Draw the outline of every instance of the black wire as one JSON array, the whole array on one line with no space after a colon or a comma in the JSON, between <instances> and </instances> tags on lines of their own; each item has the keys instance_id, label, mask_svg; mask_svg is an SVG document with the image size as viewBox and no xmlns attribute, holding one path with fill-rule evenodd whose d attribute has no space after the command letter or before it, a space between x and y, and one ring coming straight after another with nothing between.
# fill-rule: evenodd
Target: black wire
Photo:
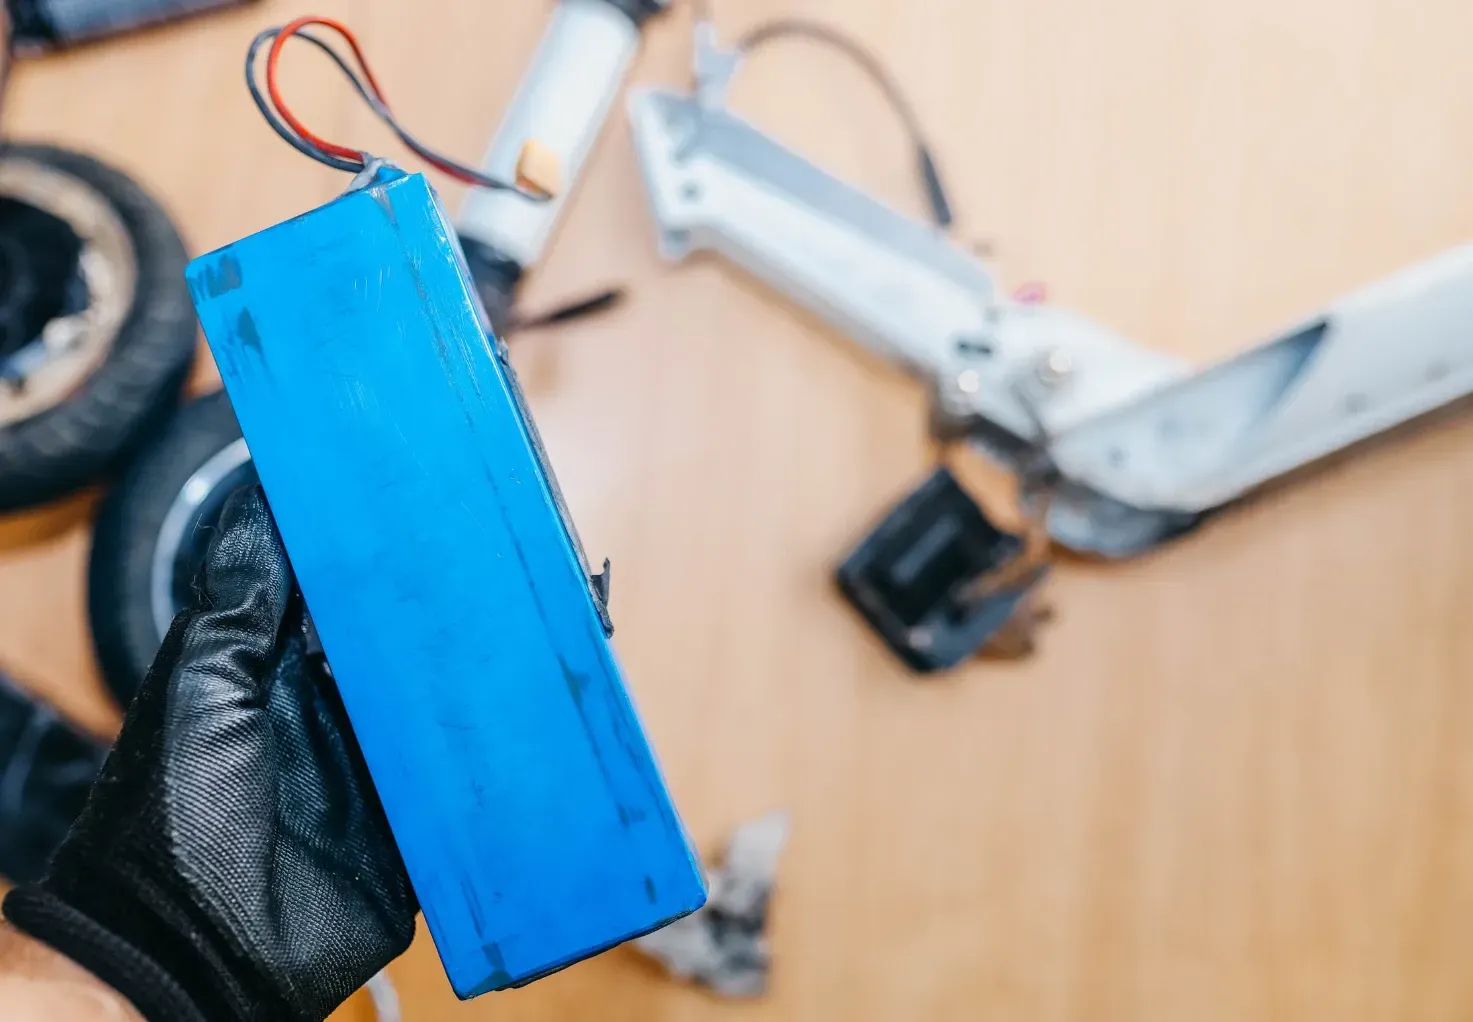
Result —
<instances>
[{"instance_id":1,"label":"black wire","mask_svg":"<svg viewBox=\"0 0 1473 1022\"><path fill-rule=\"evenodd\" d=\"M468 183L493 190L509 190L534 201L548 201L552 197L531 192L515 184L488 176L478 170L459 163L427 147L407 131L365 81L351 67L335 48L322 39L300 29L293 35L313 44L329 56L379 118L387 124L404 145L417 155L442 169L449 169L470 179ZM327 152L304 139L282 120L256 82L255 64L260 47L280 34L279 27L259 32L248 48L245 67L247 86L258 109L276 133L301 153L336 169L351 172L362 171L366 161L352 161Z\"/></svg>"},{"instance_id":2,"label":"black wire","mask_svg":"<svg viewBox=\"0 0 1473 1022\"><path fill-rule=\"evenodd\" d=\"M619 305L626 297L626 290L622 287L612 287L591 296L569 302L550 311L523 318L514 314L507 327L508 331L529 331L562 324L609 310Z\"/></svg>"},{"instance_id":3,"label":"black wire","mask_svg":"<svg viewBox=\"0 0 1473 1022\"><path fill-rule=\"evenodd\" d=\"M479 170L460 163L424 146L399 124L390 111L379 102L374 102L375 110L394 132L404 145L422 158L443 169L448 168L471 179L468 183L494 190L510 190L535 201L548 201L551 197L531 192L518 185L488 176Z\"/></svg>"},{"instance_id":4,"label":"black wire","mask_svg":"<svg viewBox=\"0 0 1473 1022\"><path fill-rule=\"evenodd\" d=\"M876 56L852 38L829 26L799 18L783 18L761 24L739 39L736 49L743 54L749 54L765 43L778 38L804 38L826 44L849 56L880 89L906 129L916 150L918 170L934 220L940 227L949 227L954 219L947 192L942 183L935 159L913 107L893 77Z\"/></svg>"},{"instance_id":5,"label":"black wire","mask_svg":"<svg viewBox=\"0 0 1473 1022\"><path fill-rule=\"evenodd\" d=\"M257 56L262 45L279 35L280 28L272 28L259 32L248 48L245 65L245 79L252 98L259 111L278 136L298 151L317 161L342 171L357 172L363 169L364 163L350 161L326 152L303 139L278 116L257 83L255 68ZM323 40L305 32L298 32L298 36L322 49L342 69L365 99L374 102L365 85L334 49Z\"/></svg>"},{"instance_id":6,"label":"black wire","mask_svg":"<svg viewBox=\"0 0 1473 1022\"><path fill-rule=\"evenodd\" d=\"M737 47L742 53L750 53L763 44L774 39L788 37L801 37L825 43L847 54L879 86L913 138L919 143L923 136L914 108L879 59L857 42L839 31L828 26L803 19L785 18L761 24L739 39Z\"/></svg>"},{"instance_id":7,"label":"black wire","mask_svg":"<svg viewBox=\"0 0 1473 1022\"><path fill-rule=\"evenodd\" d=\"M448 169L468 179L466 183L487 189L511 191L527 199L540 202L550 201L552 196L531 191L513 183L489 176L477 169L458 162L424 145L405 129L380 99L359 88L376 113L391 129L404 145L414 153L442 170Z\"/></svg>"}]
</instances>

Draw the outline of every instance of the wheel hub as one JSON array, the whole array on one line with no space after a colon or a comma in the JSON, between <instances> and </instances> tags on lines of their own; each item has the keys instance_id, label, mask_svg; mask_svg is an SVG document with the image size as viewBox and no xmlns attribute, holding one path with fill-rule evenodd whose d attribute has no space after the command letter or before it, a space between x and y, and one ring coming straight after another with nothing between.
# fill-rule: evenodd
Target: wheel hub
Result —
<instances>
[{"instance_id":1,"label":"wheel hub","mask_svg":"<svg viewBox=\"0 0 1473 1022\"><path fill-rule=\"evenodd\" d=\"M63 219L27 203L0 194L0 359L9 360L27 346L39 340L47 323L67 313L74 302L83 245L80 237Z\"/></svg>"},{"instance_id":2,"label":"wheel hub","mask_svg":"<svg viewBox=\"0 0 1473 1022\"><path fill-rule=\"evenodd\" d=\"M128 232L115 211L82 182L46 165L20 157L0 157L0 378L10 385L0 387L0 427L35 416L69 398L106 358L131 309L137 278L136 258Z\"/></svg>"},{"instance_id":3,"label":"wheel hub","mask_svg":"<svg viewBox=\"0 0 1473 1022\"><path fill-rule=\"evenodd\" d=\"M155 546L150 575L150 605L154 623L161 641L175 616L188 600L190 589L203 564L209 538L229 495L239 488L255 481L255 470L244 440L237 439L206 461L181 487L166 515Z\"/></svg>"}]
</instances>

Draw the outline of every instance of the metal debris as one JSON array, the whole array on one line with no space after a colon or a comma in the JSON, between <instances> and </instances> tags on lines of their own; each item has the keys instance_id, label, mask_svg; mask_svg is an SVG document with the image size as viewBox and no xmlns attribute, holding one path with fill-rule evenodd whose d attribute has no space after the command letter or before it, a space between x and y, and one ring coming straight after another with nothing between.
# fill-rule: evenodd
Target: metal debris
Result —
<instances>
[{"instance_id":1,"label":"metal debris","mask_svg":"<svg viewBox=\"0 0 1473 1022\"><path fill-rule=\"evenodd\" d=\"M778 858L788 836L789 816L779 810L742 825L734 832L720 866L709 871L709 899L702 909L634 942L635 947L660 963L676 978L692 980L725 997L742 998L759 996L766 992L771 960L766 934L768 909Z\"/></svg>"}]
</instances>

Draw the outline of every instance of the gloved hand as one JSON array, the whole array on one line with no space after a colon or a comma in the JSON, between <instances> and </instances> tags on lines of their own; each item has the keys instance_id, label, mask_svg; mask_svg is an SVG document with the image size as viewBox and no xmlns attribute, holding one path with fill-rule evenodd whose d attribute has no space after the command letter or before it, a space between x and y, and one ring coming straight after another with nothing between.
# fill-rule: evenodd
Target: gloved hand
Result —
<instances>
[{"instance_id":1,"label":"gloved hand","mask_svg":"<svg viewBox=\"0 0 1473 1022\"><path fill-rule=\"evenodd\" d=\"M176 618L81 815L41 881L10 893L4 913L16 927L59 950L123 993L152 1022L239 1020L320 1020L411 943L417 904L329 677L309 662L303 604L262 494L254 487L234 496L225 509L202 576L196 607Z\"/></svg>"}]
</instances>

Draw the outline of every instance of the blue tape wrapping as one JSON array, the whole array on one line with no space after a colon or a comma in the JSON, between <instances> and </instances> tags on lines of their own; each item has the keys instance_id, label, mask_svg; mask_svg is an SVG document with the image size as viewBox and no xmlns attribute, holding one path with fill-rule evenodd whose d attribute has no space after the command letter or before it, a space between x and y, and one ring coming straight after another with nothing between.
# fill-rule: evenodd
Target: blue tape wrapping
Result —
<instances>
[{"instance_id":1,"label":"blue tape wrapping","mask_svg":"<svg viewBox=\"0 0 1473 1022\"><path fill-rule=\"evenodd\" d=\"M197 310L450 982L462 998L523 983L693 911L706 899L704 881L610 649L602 611L502 346L490 336L448 219L425 178L394 171L321 207L195 260L187 271Z\"/></svg>"}]
</instances>

